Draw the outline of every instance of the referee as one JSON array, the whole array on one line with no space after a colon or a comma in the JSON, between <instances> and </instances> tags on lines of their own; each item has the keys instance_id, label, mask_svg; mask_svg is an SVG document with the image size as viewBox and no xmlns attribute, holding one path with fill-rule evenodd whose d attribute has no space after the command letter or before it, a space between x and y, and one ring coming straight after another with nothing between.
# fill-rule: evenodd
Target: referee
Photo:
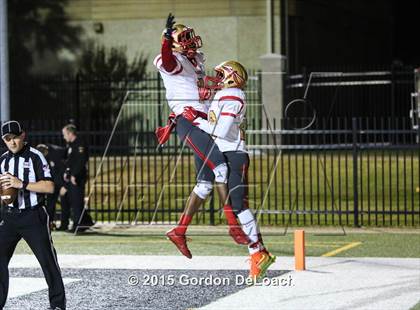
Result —
<instances>
[{"instance_id":1,"label":"referee","mask_svg":"<svg viewBox=\"0 0 420 310\"><path fill-rule=\"evenodd\" d=\"M17 121L10 121L3 124L1 128L2 139L9 150L0 156L0 181L3 189L12 188L18 189L18 195L14 202L8 205L2 204L2 221L0 225L0 310L4 307L7 298L9 281L8 265L17 244L22 238L27 242L40 264L49 288L49 298L51 309L65 309L65 292L60 269L58 263L49 228L49 218L45 208L44 197L46 193L53 193L54 189L49 166L42 153L25 143L25 133Z\"/></svg>"}]
</instances>

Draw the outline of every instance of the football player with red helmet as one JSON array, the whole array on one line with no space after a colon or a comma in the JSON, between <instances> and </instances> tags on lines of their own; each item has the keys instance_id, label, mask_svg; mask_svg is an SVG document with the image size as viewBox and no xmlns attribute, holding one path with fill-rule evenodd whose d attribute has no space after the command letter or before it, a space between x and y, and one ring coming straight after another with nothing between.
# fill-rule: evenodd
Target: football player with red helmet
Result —
<instances>
[{"instance_id":1,"label":"football player with red helmet","mask_svg":"<svg viewBox=\"0 0 420 310\"><path fill-rule=\"evenodd\" d=\"M199 128L213 136L216 144L226 157L229 167L228 185L231 208L227 212L238 218L250 241L248 245L251 265L250 270L250 277L257 279L263 277L269 266L274 263L276 257L268 252L264 245L255 217L248 207L248 190L247 173L249 165L249 157L245 146L246 104L244 89L246 85L248 77L246 70L238 61L226 61L215 67L216 77L205 77L205 86L216 91L208 112L208 117L204 118L194 111L194 107L186 107L183 115L195 123Z\"/></svg>"},{"instance_id":2,"label":"football player with red helmet","mask_svg":"<svg viewBox=\"0 0 420 310\"><path fill-rule=\"evenodd\" d=\"M211 192L214 180L221 201L229 208L228 191L227 187L228 169L225 157L220 151L210 135L201 130L192 122L183 115L184 107L191 107L196 115L206 118L207 107L200 100L200 94L199 85L204 76L204 56L198 49L202 47L202 39L196 35L193 29L181 24L175 24L173 15L169 14L162 37L161 53L154 59L154 64L159 71L165 86L167 103L174 114L166 127L156 129L159 143L164 143L169 137L170 131L175 128L178 136L194 152L197 172L197 184L194 188L188 200L187 205L176 227L167 232L167 237L175 244L182 254L189 258L193 257L187 247L185 233L194 213ZM235 241L239 243L245 243L249 241L234 217L229 223L230 227L230 232Z\"/></svg>"}]
</instances>

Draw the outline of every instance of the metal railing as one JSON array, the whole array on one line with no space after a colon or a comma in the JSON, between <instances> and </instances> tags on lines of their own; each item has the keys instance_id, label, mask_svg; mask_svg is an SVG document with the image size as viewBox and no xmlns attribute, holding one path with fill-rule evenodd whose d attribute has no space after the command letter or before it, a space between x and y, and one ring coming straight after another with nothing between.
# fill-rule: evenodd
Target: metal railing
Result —
<instances>
[{"instance_id":1,"label":"metal railing","mask_svg":"<svg viewBox=\"0 0 420 310\"><path fill-rule=\"evenodd\" d=\"M286 129L291 120L282 120L281 124L271 121L271 129L260 130L261 119L249 121L257 123L247 131L247 141L250 158L249 177L249 205L258 215L259 221L264 225L335 225L358 226L366 225L385 226L418 226L420 217L420 146L417 139L420 135L420 129L412 130L409 118L399 119L384 118L378 119L319 119L317 129L303 131ZM101 162L105 146L110 137L110 131L92 131L79 133L90 147L89 175L91 179L87 186L87 193L90 193L89 207L95 220L121 223L156 224L173 223L177 220L195 183L194 159L190 150L182 146L174 134L164 148L158 148L150 124L144 122L133 130L117 129L110 142L110 150ZM194 223L203 224L218 224L224 221L218 198L213 195L199 211ZM49 133L35 131L30 133L31 143L46 142L60 144L60 132ZM97 179L93 183L93 178L98 173Z\"/></svg>"},{"instance_id":2,"label":"metal railing","mask_svg":"<svg viewBox=\"0 0 420 310\"><path fill-rule=\"evenodd\" d=\"M11 81L12 115L19 115L19 119L39 119L44 121L48 112L48 119L74 119L83 130L99 130L112 126L124 98L129 91L134 95L130 99L133 104L138 102L154 104L165 109L165 89L158 72L146 73L142 80L120 80L83 78L78 75L63 77L35 77L29 81ZM388 117L395 118L408 117L410 109L410 94L415 91L414 67L388 66L354 66L338 65L329 67L303 68L299 74L287 75L284 80L284 106L292 100L303 97L311 74L318 73L314 75L306 97L316 110L318 116L329 118L345 117L349 116L375 118ZM247 90L247 102L256 106L261 104L261 72L250 69ZM144 114L151 121L162 121L166 116L163 110ZM248 113L248 117L253 118L264 117L259 109L251 109ZM296 110L297 115L288 115L292 117L302 115L304 111ZM101 126L95 126L100 122Z\"/></svg>"},{"instance_id":3,"label":"metal railing","mask_svg":"<svg viewBox=\"0 0 420 310\"><path fill-rule=\"evenodd\" d=\"M350 115L354 117L383 118L391 117L392 119L409 117L410 105L410 94L415 90L414 67L382 66L363 67L339 65L331 67L303 68L300 74L288 75L285 79L286 93L285 97L287 102L297 98L302 98L307 89L307 98L320 116L328 118L346 117ZM301 115L302 111L296 111ZM307 87L310 81L309 90ZM293 117L297 115L289 115Z\"/></svg>"},{"instance_id":4,"label":"metal railing","mask_svg":"<svg viewBox=\"0 0 420 310\"><path fill-rule=\"evenodd\" d=\"M84 78L79 75L71 76L43 76L35 77L30 81L11 81L12 115L19 115L20 119L31 120L30 123L37 123L35 128L44 128L48 130L42 123L46 120L53 120L74 119L80 127L86 130L95 130L98 124L100 129L112 126L127 93L131 93L129 101L134 104L139 102L153 104L162 107L162 111L148 111L144 116L151 121L164 121L167 115L163 115L166 106L165 88L158 72L149 72L140 80L127 79L123 80L113 80L105 77L102 79ZM247 102L253 104L261 104L260 80L259 71L255 70L248 70L249 79L247 85ZM250 110L248 114L254 117L260 117L259 110Z\"/></svg>"}]
</instances>

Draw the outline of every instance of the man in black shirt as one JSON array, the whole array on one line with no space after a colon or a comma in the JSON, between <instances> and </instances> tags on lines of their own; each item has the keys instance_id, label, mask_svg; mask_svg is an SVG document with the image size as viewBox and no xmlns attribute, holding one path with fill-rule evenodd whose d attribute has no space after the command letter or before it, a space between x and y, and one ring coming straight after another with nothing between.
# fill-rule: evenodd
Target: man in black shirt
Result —
<instances>
[{"instance_id":1,"label":"man in black shirt","mask_svg":"<svg viewBox=\"0 0 420 310\"><path fill-rule=\"evenodd\" d=\"M84 207L84 200L85 186L87 179L87 170L88 156L87 149L77 136L77 131L75 125L69 124L64 126L62 131L64 140L67 142L67 157L65 163L65 169L64 180L66 183L65 188L67 191L64 198L67 200L73 212L73 232L83 231L94 224L88 212Z\"/></svg>"},{"instance_id":2,"label":"man in black shirt","mask_svg":"<svg viewBox=\"0 0 420 310\"><path fill-rule=\"evenodd\" d=\"M45 194L54 192L54 184L52 180L49 166L42 153L25 143L25 133L17 121L10 121L2 124L1 131L2 138L9 150L0 156L0 179L2 191L13 187L18 190L17 198L8 205L2 200L2 221L0 225L0 310L4 307L7 298L9 282L8 265L17 244L22 238L26 241L39 261L49 288L49 301L52 309L65 309L65 292L60 270L49 227L49 217L45 207Z\"/></svg>"}]
</instances>

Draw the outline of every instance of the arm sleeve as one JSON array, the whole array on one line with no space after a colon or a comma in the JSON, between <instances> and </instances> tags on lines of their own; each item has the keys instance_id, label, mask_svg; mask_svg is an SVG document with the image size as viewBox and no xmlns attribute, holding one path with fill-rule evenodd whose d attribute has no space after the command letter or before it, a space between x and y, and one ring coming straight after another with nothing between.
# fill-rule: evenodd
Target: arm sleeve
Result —
<instances>
[{"instance_id":1,"label":"arm sleeve","mask_svg":"<svg viewBox=\"0 0 420 310\"><path fill-rule=\"evenodd\" d=\"M209 134L212 134L214 128L213 127L207 120L200 117L196 119L195 118L194 123L198 123L197 124L196 126L205 132Z\"/></svg>"},{"instance_id":2,"label":"arm sleeve","mask_svg":"<svg viewBox=\"0 0 420 310\"><path fill-rule=\"evenodd\" d=\"M200 129L211 135L213 135L223 139L227 136L233 123L235 118L231 116L227 115L220 115L216 123L212 124L206 120L201 118L197 118L194 122Z\"/></svg>"},{"instance_id":3,"label":"arm sleeve","mask_svg":"<svg viewBox=\"0 0 420 310\"><path fill-rule=\"evenodd\" d=\"M176 75L182 72L183 70L182 64L177 60L175 56L172 55L175 60L176 65L174 69L172 71L168 71L164 68L161 54L160 54L154 59L153 63L156 68L162 73L169 75Z\"/></svg>"},{"instance_id":4,"label":"arm sleeve","mask_svg":"<svg viewBox=\"0 0 420 310\"><path fill-rule=\"evenodd\" d=\"M45 158L42 154L34 154L36 155L32 158L33 162L34 170L36 177L37 180L45 180L52 181L52 178L50 168Z\"/></svg>"},{"instance_id":5,"label":"arm sleeve","mask_svg":"<svg viewBox=\"0 0 420 310\"><path fill-rule=\"evenodd\" d=\"M174 55L173 55L171 46L172 44L172 40L164 39L162 45L161 49L162 61L162 65L165 71L169 72L173 72L174 70L177 66L177 62Z\"/></svg>"},{"instance_id":6,"label":"arm sleeve","mask_svg":"<svg viewBox=\"0 0 420 310\"><path fill-rule=\"evenodd\" d=\"M3 158L3 155L0 159L0 173L3 174L4 172L4 164L5 158Z\"/></svg>"},{"instance_id":7,"label":"arm sleeve","mask_svg":"<svg viewBox=\"0 0 420 310\"><path fill-rule=\"evenodd\" d=\"M220 138L226 138L227 134L228 134L233 123L235 118L229 115L225 115L221 113L214 127L214 130L213 135L214 135Z\"/></svg>"},{"instance_id":8,"label":"arm sleeve","mask_svg":"<svg viewBox=\"0 0 420 310\"><path fill-rule=\"evenodd\" d=\"M223 99L223 97L219 99L220 113L217 120L215 124L210 124L207 120L201 119L196 119L197 125L200 129L210 134L218 137L223 139L227 136L233 124L236 117L242 108L243 102L235 99L229 99L231 98Z\"/></svg>"}]
</instances>

